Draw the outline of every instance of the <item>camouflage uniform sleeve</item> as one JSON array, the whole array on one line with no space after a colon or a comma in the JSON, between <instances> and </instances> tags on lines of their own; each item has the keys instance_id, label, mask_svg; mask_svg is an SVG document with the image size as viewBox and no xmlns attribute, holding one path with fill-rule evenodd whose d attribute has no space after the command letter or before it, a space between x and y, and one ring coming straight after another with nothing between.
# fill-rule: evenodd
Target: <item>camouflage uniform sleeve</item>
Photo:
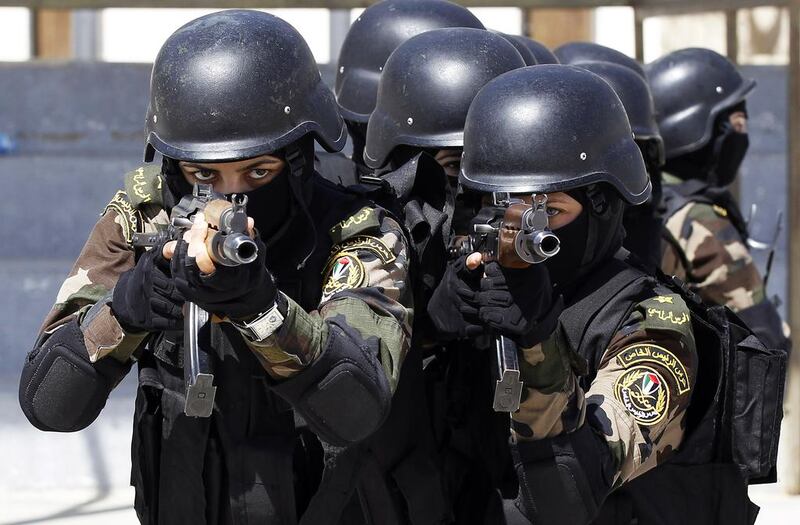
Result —
<instances>
[{"instance_id":1,"label":"camouflage uniform sleeve","mask_svg":"<svg viewBox=\"0 0 800 525\"><path fill-rule=\"evenodd\" d=\"M568 360L554 357L569 355L569 351L558 351L558 338L545 342L538 350L524 350L522 368L523 382L546 386L538 389L527 388L520 410L512 416L512 434L516 441L547 439L576 430L585 424L609 446L614 467L613 484L617 486L642 474L666 459L679 445L683 436L684 420L696 374L696 352L688 307L678 295L664 295L651 298L637 305L621 328L613 337L601 360L595 377L587 391L583 392ZM536 370L545 364L550 370Z\"/></svg>"},{"instance_id":2,"label":"camouflage uniform sleeve","mask_svg":"<svg viewBox=\"0 0 800 525\"><path fill-rule=\"evenodd\" d=\"M411 291L407 284L409 259L406 240L399 223L372 209L373 224L341 234L323 273L323 294L318 310L307 312L289 298L285 322L275 335L260 343L248 342L270 375L276 379L286 379L297 374L315 361L325 347L329 336L329 327L334 324L346 334L355 351L366 346L369 341L378 342L380 362L393 392L396 387L401 367L409 348L413 313Z\"/></svg>"},{"instance_id":3,"label":"camouflage uniform sleeve","mask_svg":"<svg viewBox=\"0 0 800 525\"><path fill-rule=\"evenodd\" d=\"M662 268L666 274L675 275L691 284L703 300L711 304L726 305L736 312L749 308L766 300L762 278L738 232L727 217L727 211L719 206L702 203L689 203L667 220L666 228L676 241L673 251L667 250L662 261ZM677 251L681 251L688 267L681 271L676 271L678 258Z\"/></svg>"},{"instance_id":4,"label":"camouflage uniform sleeve","mask_svg":"<svg viewBox=\"0 0 800 525\"><path fill-rule=\"evenodd\" d=\"M72 320L77 319L82 332L86 349L92 362L109 355L122 362L127 361L143 340L146 334L133 334L125 332L113 316L109 304L110 295L119 276L134 266L134 253L128 243L134 225L135 215L130 205L125 206L124 194L119 192L94 227L71 271L61 286L54 305L44 321L41 330L40 342L44 342L48 336Z\"/></svg>"}]
</instances>

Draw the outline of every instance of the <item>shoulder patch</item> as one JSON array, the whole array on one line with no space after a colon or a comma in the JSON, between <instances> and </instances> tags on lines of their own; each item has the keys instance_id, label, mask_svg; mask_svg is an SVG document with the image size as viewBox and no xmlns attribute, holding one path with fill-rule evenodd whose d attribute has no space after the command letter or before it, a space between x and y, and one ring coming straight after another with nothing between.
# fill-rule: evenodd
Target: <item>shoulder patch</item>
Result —
<instances>
[{"instance_id":1,"label":"shoulder patch","mask_svg":"<svg viewBox=\"0 0 800 525\"><path fill-rule=\"evenodd\" d=\"M329 232L334 244L339 244L348 239L354 236L367 231L380 228L380 219L376 209L369 207L365 207L360 210L346 219L335 225Z\"/></svg>"},{"instance_id":2,"label":"shoulder patch","mask_svg":"<svg viewBox=\"0 0 800 525\"><path fill-rule=\"evenodd\" d=\"M617 363L624 368L630 368L636 365L644 363L651 363L660 365L668 371L673 378L678 389L678 393L682 394L690 390L690 380L686 368L676 356L668 350L658 345L647 343L636 343L622 349L616 358Z\"/></svg>"},{"instance_id":3,"label":"shoulder patch","mask_svg":"<svg viewBox=\"0 0 800 525\"><path fill-rule=\"evenodd\" d=\"M347 253L340 253L331 259L331 261L326 269L322 293L321 303L327 301L330 297L339 292L344 290L357 288L363 285L366 278L366 271L363 263L355 255Z\"/></svg>"},{"instance_id":4,"label":"shoulder patch","mask_svg":"<svg viewBox=\"0 0 800 525\"><path fill-rule=\"evenodd\" d=\"M143 204L152 204L159 205L163 204L162 189L162 178L160 166L152 165L144 165L126 174L125 179L125 188L131 205L136 208Z\"/></svg>"},{"instance_id":5,"label":"shoulder patch","mask_svg":"<svg viewBox=\"0 0 800 525\"><path fill-rule=\"evenodd\" d=\"M376 256L384 265L393 262L396 258L394 254L384 241L378 237L367 235L358 235L348 239L341 243L336 245L331 249L331 253L339 253L356 252L360 250L366 251Z\"/></svg>"},{"instance_id":6,"label":"shoulder patch","mask_svg":"<svg viewBox=\"0 0 800 525\"><path fill-rule=\"evenodd\" d=\"M678 294L667 294L665 295L658 295L641 302L639 306L642 310L644 314L644 329L668 329L673 331L686 332L691 328L691 314L683 299Z\"/></svg>"},{"instance_id":7,"label":"shoulder patch","mask_svg":"<svg viewBox=\"0 0 800 525\"><path fill-rule=\"evenodd\" d=\"M133 234L139 231L140 221L140 215L136 209L132 206L125 191L120 190L115 194L111 200L106 206L101 216L106 214L110 210L114 210L117 214L118 218L117 222L121 225L126 242L132 243Z\"/></svg>"},{"instance_id":8,"label":"shoulder patch","mask_svg":"<svg viewBox=\"0 0 800 525\"><path fill-rule=\"evenodd\" d=\"M626 409L641 426L652 426L663 420L669 407L670 393L668 385L660 373L654 368L642 364L631 368L618 377L614 385L614 397L623 404Z\"/></svg>"}]
</instances>

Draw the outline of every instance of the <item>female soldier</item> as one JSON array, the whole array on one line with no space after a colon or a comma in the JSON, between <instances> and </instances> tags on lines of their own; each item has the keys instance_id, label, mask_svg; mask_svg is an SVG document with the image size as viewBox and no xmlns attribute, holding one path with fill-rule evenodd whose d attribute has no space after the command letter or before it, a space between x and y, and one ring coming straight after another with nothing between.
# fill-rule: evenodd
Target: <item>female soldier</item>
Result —
<instances>
[{"instance_id":1,"label":"female soldier","mask_svg":"<svg viewBox=\"0 0 800 525\"><path fill-rule=\"evenodd\" d=\"M648 65L648 76L658 117L658 124L666 149L664 206L665 210L664 252L661 267L664 272L684 279L707 303L729 306L769 347L789 350L791 343L785 335L788 331L772 301L767 297L764 282L749 251L747 225L737 201L727 188L735 180L748 148L746 99L755 87L755 80L744 78L728 59L709 49L689 48L670 53Z\"/></svg>"},{"instance_id":2,"label":"female soldier","mask_svg":"<svg viewBox=\"0 0 800 525\"><path fill-rule=\"evenodd\" d=\"M376 106L369 119L364 161L380 175L379 182L391 187L390 199L400 203L406 227L410 233L421 279L416 295L426 301L444 272L452 225L460 221L459 210L466 209L456 191L467 111L475 95L487 82L501 74L525 66L523 56L502 36L482 29L448 28L429 31L411 38L399 46L387 60L380 81ZM486 421L493 418L490 404L482 403L481 387L450 389L451 385L485 385L490 368L484 365L484 352L472 352L471 345L443 344L427 317L419 312L415 317L415 333L425 339L426 352L437 356L427 362L426 371L437 434L437 443L446 467L445 489L457 523L497 523L503 519L497 489L506 477L510 460L505 437L486 432ZM507 421L500 419L499 426L507 428Z\"/></svg>"},{"instance_id":3,"label":"female soldier","mask_svg":"<svg viewBox=\"0 0 800 525\"><path fill-rule=\"evenodd\" d=\"M692 319L683 297L627 263L623 247L623 205L644 203L651 191L641 153L635 143L622 104L609 85L599 77L575 66L533 66L506 73L489 82L477 95L467 115L460 182L466 190L482 193L485 203L502 210L524 209L533 202L534 223L542 231L544 222L560 240L560 251L540 264L524 264L518 244L494 244L452 262L427 309L442 335L456 338L505 337L514 342L519 351L503 355L504 368L518 361L521 386L519 409L511 414L511 441L519 487L516 508L535 524L582 524L594 520L610 493L646 473L668 473L634 490L617 492L624 502L601 523L653 523L711 523L721 515L744 523L748 515L746 488L736 465L664 465L687 438L687 407L696 387L697 357ZM491 223L472 233L476 243L482 242L479 233L496 226L499 238L519 239L532 246L522 229ZM697 494L703 505L687 504L689 494ZM675 490L676 483L692 489Z\"/></svg>"},{"instance_id":4,"label":"female soldier","mask_svg":"<svg viewBox=\"0 0 800 525\"><path fill-rule=\"evenodd\" d=\"M408 283L406 242L400 226L378 209L322 180L313 170L313 140L332 151L342 148L347 134L332 94L323 84L310 50L296 30L280 19L261 12L230 10L198 18L177 30L163 46L154 63L147 121L146 162L158 151L163 157L162 169L145 166L127 175L124 188L107 206L63 286L21 373L20 403L31 423L46 431L77 431L95 420L109 394L136 361L139 372L132 453L137 515L143 523L296 523L320 481L321 445L305 426L328 443L369 452L371 438L387 419L405 357L409 350L411 293ZM199 183L210 184L218 194L245 196L257 257L246 265L226 266L210 256L207 247L210 230L201 212L182 239L145 251L132 247L133 234L164 229L171 209ZM202 337L218 389L210 417L189 418L184 413L185 397L182 321L184 301L191 301L216 317ZM335 523L340 517L327 499L327 517ZM337 505L343 508L350 493L336 492ZM388 507L402 498L397 497L371 505Z\"/></svg>"}]
</instances>

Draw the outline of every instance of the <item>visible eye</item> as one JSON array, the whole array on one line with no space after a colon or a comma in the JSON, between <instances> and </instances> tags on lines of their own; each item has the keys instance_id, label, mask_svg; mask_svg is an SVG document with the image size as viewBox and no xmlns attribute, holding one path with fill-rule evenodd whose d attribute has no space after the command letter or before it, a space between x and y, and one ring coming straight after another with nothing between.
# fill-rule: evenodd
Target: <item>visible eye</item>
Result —
<instances>
[{"instance_id":1,"label":"visible eye","mask_svg":"<svg viewBox=\"0 0 800 525\"><path fill-rule=\"evenodd\" d=\"M259 168L258 169L254 169L249 172L249 177L256 180L265 178L272 173L269 169Z\"/></svg>"},{"instance_id":2,"label":"visible eye","mask_svg":"<svg viewBox=\"0 0 800 525\"><path fill-rule=\"evenodd\" d=\"M547 207L547 214L550 218L551 217L558 215L562 211L555 208L549 207Z\"/></svg>"},{"instance_id":3,"label":"visible eye","mask_svg":"<svg viewBox=\"0 0 800 525\"><path fill-rule=\"evenodd\" d=\"M199 171L190 172L190 175L198 180L203 182L207 182L212 180L216 177L216 173L211 170L197 170Z\"/></svg>"}]
</instances>

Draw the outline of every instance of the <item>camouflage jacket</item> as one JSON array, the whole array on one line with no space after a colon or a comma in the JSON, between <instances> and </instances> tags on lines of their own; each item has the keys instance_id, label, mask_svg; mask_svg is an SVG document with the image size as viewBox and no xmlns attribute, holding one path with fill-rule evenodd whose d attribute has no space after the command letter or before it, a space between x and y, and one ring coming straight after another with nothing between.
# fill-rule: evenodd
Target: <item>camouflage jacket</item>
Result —
<instances>
[{"instance_id":1,"label":"camouflage jacket","mask_svg":"<svg viewBox=\"0 0 800 525\"><path fill-rule=\"evenodd\" d=\"M368 338L378 338L380 342L380 360L392 390L396 387L403 361L409 349L413 311L411 290L407 283L409 261L407 243L401 228L394 220L375 208L365 207L332 228L330 233L332 249L322 275L308 277L321 279L323 294L316 309L308 312L289 297L286 317L282 327L271 337L260 343L245 340L269 374L276 379L287 378L301 371L313 362L325 346L331 323L344 330L354 348ZM137 231L154 231L165 226L169 220L162 204L162 176L157 168L150 166L137 169L126 176L124 191L119 191L104 210L59 292L55 303L43 323L41 340L73 319L78 319L90 361L111 358L126 362L140 350L150 334L127 333L115 319L110 306L111 293L120 275L135 265L135 252L131 245L132 234Z\"/></svg>"},{"instance_id":2,"label":"camouflage jacket","mask_svg":"<svg viewBox=\"0 0 800 525\"><path fill-rule=\"evenodd\" d=\"M762 278L748 250L745 240L730 218L731 211L719 205L694 201L689 197L687 203L666 217L665 226L671 242L665 242L661 268L668 275L674 275L691 285L704 301L713 304L725 305L737 312L767 301ZM666 173L664 177L666 191L682 181Z\"/></svg>"},{"instance_id":3,"label":"camouflage jacket","mask_svg":"<svg viewBox=\"0 0 800 525\"><path fill-rule=\"evenodd\" d=\"M573 432L587 424L596 436L605 441L613 458L612 489L635 478L663 462L680 445L684 432L685 417L696 375L697 357L689 310L681 297L658 287L650 290L649 297L632 305L622 305L626 314L605 348L572 348L561 326L544 342L533 347L520 350L521 378L525 386L519 411L512 415L512 438L517 442L542 440ZM587 374L580 378L584 371L575 356L578 351L591 363Z\"/></svg>"}]
</instances>

